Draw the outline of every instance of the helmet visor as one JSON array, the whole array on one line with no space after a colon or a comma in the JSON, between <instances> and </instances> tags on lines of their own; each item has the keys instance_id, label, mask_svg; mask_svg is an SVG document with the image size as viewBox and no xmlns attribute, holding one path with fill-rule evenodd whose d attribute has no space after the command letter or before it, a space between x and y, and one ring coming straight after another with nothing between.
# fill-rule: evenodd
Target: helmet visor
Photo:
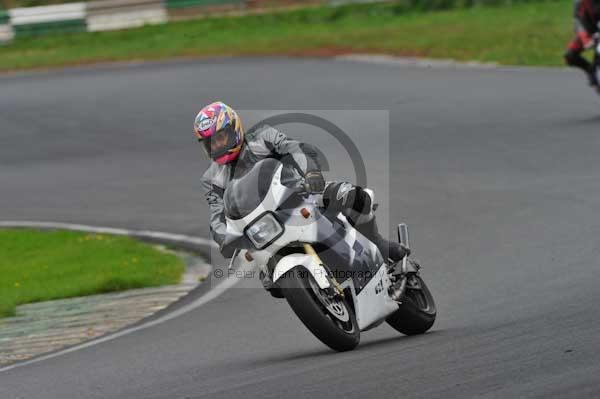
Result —
<instances>
[{"instance_id":1,"label":"helmet visor","mask_svg":"<svg viewBox=\"0 0 600 399\"><path fill-rule=\"evenodd\" d=\"M200 140L208 156L213 159L219 158L238 146L238 135L232 125L228 125L218 131L210 137Z\"/></svg>"}]
</instances>

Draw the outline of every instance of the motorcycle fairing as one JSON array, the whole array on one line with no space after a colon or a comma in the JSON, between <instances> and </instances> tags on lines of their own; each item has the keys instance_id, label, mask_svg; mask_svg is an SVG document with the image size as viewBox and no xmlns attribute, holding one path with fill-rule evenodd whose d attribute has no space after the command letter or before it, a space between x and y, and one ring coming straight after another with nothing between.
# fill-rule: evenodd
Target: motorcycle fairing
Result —
<instances>
[{"instance_id":1,"label":"motorcycle fairing","mask_svg":"<svg viewBox=\"0 0 600 399\"><path fill-rule=\"evenodd\" d=\"M271 175L271 183L268 188L261 196L262 200L255 208L240 219L227 218L227 235L241 239L244 235L244 229L261 215L268 211L274 212L286 231L268 247L260 251L249 248L259 264L266 264L271 256L279 250L293 242L314 244L319 250L319 255L328 268L334 273L353 276L352 280L355 292L359 294L373 278L384 263L383 259L376 245L366 238L351 225L342 214L332 217L325 216L321 211L318 206L307 201L303 206L310 214L309 218L303 217L297 208L289 209L279 209L291 196L296 195L293 189L281 183L283 165L279 163ZM266 161L260 161L268 166Z\"/></svg>"}]
</instances>

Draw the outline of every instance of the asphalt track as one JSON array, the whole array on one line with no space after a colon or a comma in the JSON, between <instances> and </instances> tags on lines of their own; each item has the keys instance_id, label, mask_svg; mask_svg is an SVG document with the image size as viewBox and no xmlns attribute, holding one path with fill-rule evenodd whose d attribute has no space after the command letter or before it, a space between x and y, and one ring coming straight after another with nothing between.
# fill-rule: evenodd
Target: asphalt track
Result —
<instances>
[{"instance_id":1,"label":"asphalt track","mask_svg":"<svg viewBox=\"0 0 600 399\"><path fill-rule=\"evenodd\" d=\"M431 334L407 338L384 326L365 333L357 351L340 354L331 352L310 335L282 301L273 300L260 289L235 288L188 314L124 337L49 360L0 373L0 399L140 398L401 397L453 398L478 397L596 397L600 395L600 244L600 102L576 73L559 70L430 68L363 64L340 60L282 59L222 59L61 71L0 78L0 220L46 220L206 235L206 211L197 179L206 165L190 134L191 120L199 105L219 97L240 109L289 109L390 110L389 153L374 154L372 149L364 148L368 172L375 171L369 185L390 195L380 197L387 222L407 221L413 228L413 246L425 267L424 274L437 300L439 316ZM345 119L346 129L363 124L376 113L356 111ZM323 147L336 165L344 163L338 149ZM369 137L373 143L383 140L379 134ZM314 131L306 139L322 140Z\"/></svg>"}]
</instances>

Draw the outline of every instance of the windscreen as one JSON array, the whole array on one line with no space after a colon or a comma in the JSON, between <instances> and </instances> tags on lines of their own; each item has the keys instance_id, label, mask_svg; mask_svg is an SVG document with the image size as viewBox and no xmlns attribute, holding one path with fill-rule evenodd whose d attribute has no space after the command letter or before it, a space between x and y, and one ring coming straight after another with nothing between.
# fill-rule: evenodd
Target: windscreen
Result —
<instances>
[{"instance_id":1,"label":"windscreen","mask_svg":"<svg viewBox=\"0 0 600 399\"><path fill-rule=\"evenodd\" d=\"M262 202L269 191L274 175L281 164L277 159L268 158L258 162L248 171L242 175L234 178L228 186L224 194L225 215L231 219L240 219L251 213Z\"/></svg>"}]
</instances>

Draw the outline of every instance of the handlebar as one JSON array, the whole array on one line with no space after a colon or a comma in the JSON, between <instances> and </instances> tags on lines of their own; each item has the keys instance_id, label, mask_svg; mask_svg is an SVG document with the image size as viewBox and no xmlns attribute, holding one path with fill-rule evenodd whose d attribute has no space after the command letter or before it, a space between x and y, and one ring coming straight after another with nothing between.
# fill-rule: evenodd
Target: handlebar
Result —
<instances>
[{"instance_id":1,"label":"handlebar","mask_svg":"<svg viewBox=\"0 0 600 399\"><path fill-rule=\"evenodd\" d=\"M311 191L309 186L305 183L303 183L301 187L299 187L296 191L297 194L305 198L308 198L312 196L314 201L317 205L317 206L322 207L323 205L323 200L324 192L322 192L316 193Z\"/></svg>"}]
</instances>

